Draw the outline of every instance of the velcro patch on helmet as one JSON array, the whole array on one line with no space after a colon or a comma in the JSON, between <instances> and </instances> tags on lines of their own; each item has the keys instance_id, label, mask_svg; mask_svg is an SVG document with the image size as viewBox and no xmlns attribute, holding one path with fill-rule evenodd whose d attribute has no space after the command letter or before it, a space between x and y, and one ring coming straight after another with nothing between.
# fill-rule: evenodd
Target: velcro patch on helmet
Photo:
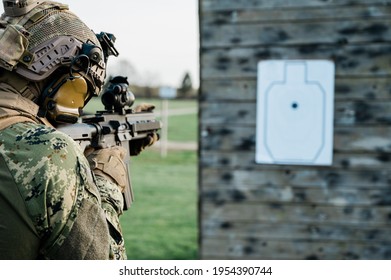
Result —
<instances>
[{"instance_id":1,"label":"velcro patch on helmet","mask_svg":"<svg viewBox=\"0 0 391 280\"><path fill-rule=\"evenodd\" d=\"M28 43L27 33L24 34L20 29L20 26L12 25L7 25L6 29L0 29L0 67L10 71L14 69L14 68L20 61L24 61L27 65L31 59L31 54L27 51ZM28 57L27 61L22 60L25 56Z\"/></svg>"}]
</instances>

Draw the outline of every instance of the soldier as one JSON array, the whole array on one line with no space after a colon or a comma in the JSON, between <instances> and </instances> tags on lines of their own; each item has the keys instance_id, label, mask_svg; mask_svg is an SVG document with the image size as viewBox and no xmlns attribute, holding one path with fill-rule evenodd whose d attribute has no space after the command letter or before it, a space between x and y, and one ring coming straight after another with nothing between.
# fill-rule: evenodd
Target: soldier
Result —
<instances>
[{"instance_id":1,"label":"soldier","mask_svg":"<svg viewBox=\"0 0 391 280\"><path fill-rule=\"evenodd\" d=\"M124 152L121 148L103 149L91 152L87 159L78 145L69 137L54 128L60 123L75 122L79 116L79 112L92 96L99 94L103 86L109 46L101 40L74 14L70 12L67 5L50 1L24 0L3 0L4 10L0 23L0 243L0 259L126 259L124 241L119 220L123 207L123 178L127 175L123 160ZM140 151L157 140L155 136L137 144L133 149ZM94 163L92 172L90 165Z\"/></svg>"}]
</instances>

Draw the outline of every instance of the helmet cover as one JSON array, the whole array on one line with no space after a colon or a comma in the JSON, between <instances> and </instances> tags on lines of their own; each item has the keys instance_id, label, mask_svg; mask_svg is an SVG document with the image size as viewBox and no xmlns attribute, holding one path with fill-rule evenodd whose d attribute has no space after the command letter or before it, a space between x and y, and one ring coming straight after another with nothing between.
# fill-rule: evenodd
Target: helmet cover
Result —
<instances>
[{"instance_id":1,"label":"helmet cover","mask_svg":"<svg viewBox=\"0 0 391 280\"><path fill-rule=\"evenodd\" d=\"M43 2L44 1L30 0L3 0L3 4L5 13L10 16L20 16L25 14L35 7L36 6Z\"/></svg>"},{"instance_id":2,"label":"helmet cover","mask_svg":"<svg viewBox=\"0 0 391 280\"><path fill-rule=\"evenodd\" d=\"M39 5L36 5L25 14L21 16L14 16L5 12L1 18L7 27L13 26L13 34L19 31L19 37L25 40L18 39L17 42L21 41L25 44L19 44L20 49L11 62L7 67L2 66L8 70L12 70L29 80L34 81L41 81L47 78L59 68L69 69L70 73L76 73L82 76L87 80L89 89L92 94L98 95L103 85L105 76L105 59L103 51L99 41L94 32L90 29L73 13L69 11L68 6L60 3L49 1L33 1ZM3 0L4 5L8 2L26 2L28 8L32 5L29 0L25 1L9 1ZM6 43L2 44L2 40L9 38L14 38L18 36L0 36L0 47ZM4 60L2 54L0 49L0 60Z\"/></svg>"}]
</instances>

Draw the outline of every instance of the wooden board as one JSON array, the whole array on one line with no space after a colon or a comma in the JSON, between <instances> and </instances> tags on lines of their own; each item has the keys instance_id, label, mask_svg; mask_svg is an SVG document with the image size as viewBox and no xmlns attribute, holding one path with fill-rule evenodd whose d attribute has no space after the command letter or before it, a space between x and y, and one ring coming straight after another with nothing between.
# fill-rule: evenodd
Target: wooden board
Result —
<instances>
[{"instance_id":1,"label":"wooden board","mask_svg":"<svg viewBox=\"0 0 391 280\"><path fill-rule=\"evenodd\" d=\"M330 6L313 7L309 10L303 10L303 7L276 8L250 9L246 9L212 10L205 9L202 14L202 26L206 28L230 24L267 23L265 24L276 23L278 24L286 22L295 23L327 21L340 21L378 19L389 19L391 14L391 9L385 9L385 3L378 2L368 6L360 5Z\"/></svg>"},{"instance_id":2,"label":"wooden board","mask_svg":"<svg viewBox=\"0 0 391 280\"><path fill-rule=\"evenodd\" d=\"M201 10L204 12L211 11L230 11L235 10L272 9L299 8L303 9L304 8L318 8L341 7L347 6L349 7L359 5L382 5L386 8L391 2L391 1L387 0L382 1L380 0L354 0L356 1L346 0L331 1L325 0L297 0L293 1L279 0L264 0L260 1L248 0L238 0L234 1L220 0L201 0L200 3Z\"/></svg>"},{"instance_id":3,"label":"wooden board","mask_svg":"<svg viewBox=\"0 0 391 280\"><path fill-rule=\"evenodd\" d=\"M270 165L274 168L254 169L227 169L222 170L218 169L202 169L201 174L201 179L202 189L215 185L220 186L241 188L241 186L249 186L261 188L266 185L277 186L291 186L326 189L335 188L385 188L389 187L391 175L391 170L387 169L373 170L334 170L326 167L322 168L318 167L304 167L285 165L287 166Z\"/></svg>"},{"instance_id":4,"label":"wooden board","mask_svg":"<svg viewBox=\"0 0 391 280\"><path fill-rule=\"evenodd\" d=\"M391 259L391 248L390 243L375 242L367 243L362 243L347 241L343 241L325 242L308 240L298 240L294 242L289 241L260 239L237 239L229 238L209 239L203 240L202 253L205 259L220 259L224 258L229 259L281 259L285 260L296 259L327 259L332 260L345 259L349 260L356 259L366 259L368 260Z\"/></svg>"},{"instance_id":5,"label":"wooden board","mask_svg":"<svg viewBox=\"0 0 391 280\"><path fill-rule=\"evenodd\" d=\"M391 77L391 71L389 55L391 51L391 44L379 43L370 43L363 45L357 45L337 46L317 44L313 45L304 45L296 47L269 47L237 48L209 49L204 51L201 55L201 63L202 67L201 76L202 80L216 79L249 78L257 78L257 65L259 61L269 59L322 59L335 61L336 67L336 74L337 78L343 77L348 78L356 77L360 78Z\"/></svg>"},{"instance_id":6,"label":"wooden board","mask_svg":"<svg viewBox=\"0 0 391 280\"><path fill-rule=\"evenodd\" d=\"M202 102L206 102L217 101L215 102L227 101L233 104L245 101L250 102L256 102L257 96L257 81L255 77L251 78L241 78L231 79L223 78L213 79L205 78L202 84L202 90L200 98ZM384 100L389 101L391 98L391 77L378 77L353 78L345 77L338 77L335 82L335 100L338 101L347 100L345 101L354 100L362 101L369 100Z\"/></svg>"},{"instance_id":7,"label":"wooden board","mask_svg":"<svg viewBox=\"0 0 391 280\"><path fill-rule=\"evenodd\" d=\"M199 182L200 208L200 257L206 259L391 259L391 60L391 1L369 0L344 0L336 1L314 0L239 0L235 1L213 0L200 0L200 62L201 66ZM334 61L336 66L335 85L333 153L333 164L328 166L273 165L255 164L257 80L257 63L267 59L324 59Z\"/></svg>"}]
</instances>

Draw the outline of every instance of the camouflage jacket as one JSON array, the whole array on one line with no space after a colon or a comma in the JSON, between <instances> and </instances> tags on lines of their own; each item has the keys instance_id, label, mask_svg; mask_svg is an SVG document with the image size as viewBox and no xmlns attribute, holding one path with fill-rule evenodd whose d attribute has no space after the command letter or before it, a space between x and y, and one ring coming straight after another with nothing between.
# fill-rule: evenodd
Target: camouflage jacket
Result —
<instances>
[{"instance_id":1,"label":"camouflage jacket","mask_svg":"<svg viewBox=\"0 0 391 280\"><path fill-rule=\"evenodd\" d=\"M14 123L0 131L0 211L0 258L5 259L126 259L126 255L122 233L119 221L119 216L122 212L122 195L115 184L103 177L96 176L91 172L88 162L80 148L71 138L51 127L31 121ZM0 120L9 117L10 113L9 107L17 108L15 112L20 112L24 110L14 105L8 107L9 102L2 102L2 97L14 93L4 93L0 91ZM22 115L29 116L24 111Z\"/></svg>"}]
</instances>

